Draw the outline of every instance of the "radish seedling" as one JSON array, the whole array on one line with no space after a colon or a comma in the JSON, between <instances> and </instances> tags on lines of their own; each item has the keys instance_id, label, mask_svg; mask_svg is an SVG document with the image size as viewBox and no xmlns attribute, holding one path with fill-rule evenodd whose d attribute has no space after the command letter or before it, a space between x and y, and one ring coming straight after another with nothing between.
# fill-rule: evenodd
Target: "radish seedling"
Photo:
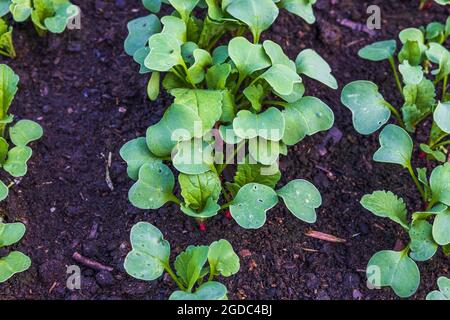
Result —
<instances>
[{"instance_id":1,"label":"radish seedling","mask_svg":"<svg viewBox=\"0 0 450 320\"><path fill-rule=\"evenodd\" d=\"M56 33L62 33L73 18L79 15L80 11L79 7L73 4L68 0L0 0L0 53L8 57L14 58L16 55L12 39L12 27L8 27L6 20L6 15L11 14L13 20L20 23L31 19L36 31L40 36L44 36L47 32Z\"/></svg>"},{"instance_id":2,"label":"radish seedling","mask_svg":"<svg viewBox=\"0 0 450 320\"><path fill-rule=\"evenodd\" d=\"M305 88L300 75L306 75L336 90L337 83L327 62L311 49L304 49L293 62L278 44L269 40L259 43L261 32L269 28L278 15L278 7L285 7L301 14L304 3L312 4L316 1L274 1L270 0L222 1L169 1L176 12L159 20L154 14L131 22L128 26L130 33L125 42L125 51L141 63L141 72L153 72L147 92L152 99L158 96L161 75L163 87L174 97L174 102L166 111L161 121L148 128L146 136L128 142L121 150L121 155L128 165L128 175L136 182L130 190L129 198L133 205L142 209L157 209L169 201L180 205L182 212L198 221L203 226L203 221L214 216L221 210L228 210L239 225L249 229L259 228L266 222L266 212L283 199L286 206L296 217L309 223L316 222L316 209L320 207L322 199L318 190L306 180L295 180L276 190L280 177L278 166L279 155L287 155L287 148L316 133L330 129L334 122L334 114L326 104L317 98L304 96ZM172 161L173 167L179 172L178 179L181 190L181 199L174 194L175 178L165 161ZM225 181L224 175L237 158L238 162L234 180ZM234 36L227 45L217 45L229 30ZM159 11L160 1L147 1L146 6L154 11ZM253 37L253 43L242 36L249 30ZM207 15L197 19L196 12ZM201 10L194 10L198 4Z\"/></svg>"},{"instance_id":3,"label":"radish seedling","mask_svg":"<svg viewBox=\"0 0 450 320\"><path fill-rule=\"evenodd\" d=\"M152 281L158 279L166 272L178 286L179 290L172 293L169 300L227 300L227 287L214 279L219 276L228 277L237 273L240 268L239 258L228 241L224 240L217 241L208 246L190 246L176 257L174 264L175 272L170 266L170 243L164 239L159 229L149 223L141 222L132 227L131 236L132 251L128 253L124 265L126 272L134 278L147 281ZM209 266L205 266L208 261Z\"/></svg>"},{"instance_id":4,"label":"radish seedling","mask_svg":"<svg viewBox=\"0 0 450 320\"><path fill-rule=\"evenodd\" d=\"M442 300L440 301L450 300L450 279L445 277L440 277L437 282L439 290L436 290L429 293L426 298L428 300Z\"/></svg>"},{"instance_id":5,"label":"radish seedling","mask_svg":"<svg viewBox=\"0 0 450 320\"><path fill-rule=\"evenodd\" d=\"M4 256L0 255L0 284L6 281L14 275L14 274L26 271L31 265L31 261L29 257L20 252L16 251L13 251ZM0 249L1 249L14 244L21 240L25 233L25 227L22 223L18 223L6 224L2 222L0 217Z\"/></svg>"},{"instance_id":6,"label":"radish seedling","mask_svg":"<svg viewBox=\"0 0 450 320\"><path fill-rule=\"evenodd\" d=\"M430 24L425 28L408 28L399 33L399 37L403 47L396 56L397 45L395 40L380 41L362 48L359 52L359 57L372 61L389 61L399 91L404 101L403 106L399 109L388 103L380 93L377 85L369 81L356 81L349 84L342 90L342 103L352 111L354 128L360 133L367 135L376 131L389 121L392 114L395 118L398 124L409 132L414 132L418 124L427 119L432 118L432 125L429 136L428 142L420 145L422 151L440 162L445 162L450 131L450 96L447 92L448 82L450 71L450 52L442 45L450 34L450 17L445 25L435 22ZM439 83L443 89L438 90ZM403 80L400 80L399 72Z\"/></svg>"},{"instance_id":7,"label":"radish seedling","mask_svg":"<svg viewBox=\"0 0 450 320\"><path fill-rule=\"evenodd\" d=\"M382 251L375 254L368 263L367 274L369 283L376 287L390 286L399 297L409 297L415 293L420 283L420 273L415 261L425 261L431 259L437 251L440 245L445 253L449 255L450 236L450 162L434 168L429 180L426 173L426 168L417 169L417 177L411 163L411 157L413 149L413 143L408 133L398 126L389 124L385 127L380 135L380 142L381 146L376 152L373 157L375 161L400 165L409 171L423 199L427 204L427 208L423 211L413 213L409 218L404 200L399 198L391 192L377 191L370 195L365 195L361 200L362 206L377 216L388 218L402 226L409 235L410 241L403 251Z\"/></svg>"},{"instance_id":8,"label":"radish seedling","mask_svg":"<svg viewBox=\"0 0 450 320\"><path fill-rule=\"evenodd\" d=\"M21 120L11 126L14 119L13 115L9 113L10 106L18 89L19 77L15 74L13 70L6 65L0 65L0 93L3 98L0 103L0 166L8 173L14 177L23 177L27 172L27 163L32 155L32 149L27 145L30 143L41 138L43 133L42 128L35 122L28 120ZM8 186L2 181L0 181L0 201L6 200L9 192L9 188L12 184Z\"/></svg>"}]
</instances>

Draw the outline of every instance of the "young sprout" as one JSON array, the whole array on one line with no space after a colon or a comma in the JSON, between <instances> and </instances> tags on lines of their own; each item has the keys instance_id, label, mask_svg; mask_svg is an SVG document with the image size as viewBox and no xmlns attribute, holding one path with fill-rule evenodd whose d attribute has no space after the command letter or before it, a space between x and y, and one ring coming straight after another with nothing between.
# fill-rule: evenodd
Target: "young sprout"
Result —
<instances>
[{"instance_id":1,"label":"young sprout","mask_svg":"<svg viewBox=\"0 0 450 320\"><path fill-rule=\"evenodd\" d=\"M208 246L190 246L176 257L174 264L175 272L170 266L170 244L164 238L159 229L149 223L141 222L132 227L131 233L131 242L133 250L126 257L124 265L126 272L134 278L146 281L152 281L161 277L165 271L178 286L179 290L172 293L168 300L227 300L227 288L215 279L220 276L229 277L237 273L240 268L239 258L228 241L224 240L215 241ZM205 267L206 263L210 265Z\"/></svg>"}]
</instances>

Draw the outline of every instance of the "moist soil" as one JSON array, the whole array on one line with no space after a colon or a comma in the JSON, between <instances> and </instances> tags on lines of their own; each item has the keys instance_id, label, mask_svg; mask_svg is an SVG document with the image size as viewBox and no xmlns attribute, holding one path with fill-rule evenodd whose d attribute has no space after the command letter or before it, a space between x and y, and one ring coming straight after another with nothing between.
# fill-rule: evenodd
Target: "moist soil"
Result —
<instances>
[{"instance_id":1,"label":"moist soil","mask_svg":"<svg viewBox=\"0 0 450 320\"><path fill-rule=\"evenodd\" d=\"M138 0L74 0L82 9L81 29L38 39L30 22L15 26L15 41L18 57L14 60L1 58L1 63L7 63L21 76L20 88L11 110L19 118L29 118L41 123L45 131L43 139L32 146L35 151L29 166L29 173L14 186L2 208L9 221L21 221L27 225L26 237L15 247L29 255L34 263L29 271L15 276L0 288L0 299L166 299L176 287L167 276L152 282L137 281L124 273L123 260L130 249L129 233L132 226L139 221L147 221L158 227L172 245L172 259L190 244L207 244L222 238L229 240L241 258L241 271L233 277L222 279L228 288L230 299L398 299L390 289L368 290L364 271L369 258L379 250L401 248L406 238L405 232L389 220L375 217L359 205L362 195L381 189L390 190L404 198L410 210L419 210L422 206L417 192L407 173L398 166L374 163L371 158L378 145L377 134L367 137L357 134L351 124L351 113L340 104L340 90L334 91L316 82L307 80L307 94L322 98L336 113L336 123L331 133L318 134L291 148L288 156L281 159L282 183L298 178L311 180L323 194L323 205L318 211L318 222L310 226L296 219L281 204L269 212L266 226L254 231L245 230L221 214L208 221L206 231L201 233L195 221L182 214L174 204L152 211L137 210L128 202L127 193L133 182L126 176L126 167L119 155L119 149L125 142L145 134L147 127L157 122L171 101L165 95L154 103L146 98L147 75L138 75L138 67L123 51L127 20L147 14ZM398 106L400 101L388 63L373 63L357 58L357 52L362 46L375 41L395 38L401 29L438 21L444 22L449 13L444 7L435 5L426 11L418 11L416 1L379 1L319 0L316 6L317 24L308 25L294 15L283 12L265 38L279 42L292 59L304 48L315 48L330 64L341 87L352 80L367 79L376 82L387 100ZM432 260L419 264L422 277L420 288L413 299L424 299L427 293L435 288L439 275L449 275L449 260L440 252ZM367 18L366 9L372 3L381 7L381 30L369 31L363 27ZM80 265L82 271L81 290L72 291L66 288L67 268L71 265ZM79 264L71 258L75 252L114 269L99 272ZM324 242L304 235L312 229L347 240L343 243ZM424 140L425 128L419 128L417 140ZM425 159L417 165L433 167Z\"/></svg>"}]
</instances>

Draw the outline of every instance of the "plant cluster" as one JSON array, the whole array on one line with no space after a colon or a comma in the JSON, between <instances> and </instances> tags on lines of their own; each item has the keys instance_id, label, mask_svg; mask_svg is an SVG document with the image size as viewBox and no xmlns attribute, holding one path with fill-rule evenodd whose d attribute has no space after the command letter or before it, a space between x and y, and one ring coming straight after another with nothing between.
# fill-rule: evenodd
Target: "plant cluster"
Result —
<instances>
[{"instance_id":1,"label":"plant cluster","mask_svg":"<svg viewBox=\"0 0 450 320\"><path fill-rule=\"evenodd\" d=\"M337 84L329 66L314 50L306 49L300 53L294 63L279 45L269 40L259 43L261 32L269 28L277 17L280 6L304 16L301 9L309 8L314 1L274 1L270 0L202 1L195 0L183 1L169 0L175 11L159 20L154 14L129 22L129 34L125 42L126 51L140 63L142 72L152 72L148 88L149 98L154 99L159 95L161 74L163 87L174 97L174 102L165 112L161 121L149 127L146 136L130 141L119 152L128 165L128 176L136 182L129 191L129 199L134 206L143 209L158 209L169 201L180 205L182 212L200 222L216 215L220 210L229 209L232 216L242 228L255 229L264 225L267 211L275 206L281 197L290 211L299 219L312 223L316 221L316 210L321 204L321 194L309 181L295 180L274 191L281 176L278 166L279 154L287 155L287 148L316 133L331 128L334 121L333 112L325 103L314 97L304 96L305 89L300 73L316 79L335 89ZM174 194L175 177L164 161L170 161L179 173L178 179L182 200ZM223 174L238 157L238 163L233 181L224 181ZM159 10L159 1L143 1L153 12ZM227 32L232 36L227 45L219 45ZM243 37L250 30L254 44Z\"/></svg>"},{"instance_id":2,"label":"plant cluster","mask_svg":"<svg viewBox=\"0 0 450 320\"><path fill-rule=\"evenodd\" d=\"M371 134L380 128L394 115L399 125L410 133L415 132L417 126L431 117L433 121L430 131L428 142L420 145L421 150L433 158L441 162L445 162L447 153L446 146L450 145L450 140L446 140L450 133L450 96L447 92L448 82L450 71L450 52L442 45L450 35L450 16L445 25L437 22L430 23L426 28L409 28L400 32L399 37L402 44L402 48L395 58L397 44L395 40L380 41L362 48L358 53L360 57L372 61L389 61L399 91L404 102L400 109L387 102L379 92L377 85L372 82L363 80L350 83L342 90L342 102L353 112L353 123L356 130L360 133L366 135ZM402 77L402 82L396 69L398 60L398 69ZM440 94L438 94L439 84L442 84Z\"/></svg>"},{"instance_id":3,"label":"plant cluster","mask_svg":"<svg viewBox=\"0 0 450 320\"><path fill-rule=\"evenodd\" d=\"M376 42L359 50L359 57L373 61L389 60L399 91L405 102L400 110L388 103L379 92L377 85L369 81L356 81L349 84L342 91L342 103L352 111L354 128L360 133L366 135L372 134L388 122L392 113L399 125L387 124L379 135L380 147L373 156L373 161L400 165L409 172L425 204L424 209L409 215L403 199L388 191L377 191L360 199L362 206L377 216L387 218L399 224L408 234L410 238L409 244L401 252L388 250L376 253L369 261L367 269L368 282L377 287L390 286L399 297L409 297L415 293L420 283L420 273L415 261L426 261L432 258L440 246L446 255L450 254L450 162L436 167L428 178L426 168L414 168L411 161L414 145L412 138L408 132L413 133L418 125L426 119L432 118L432 126L428 143L420 146L423 151L440 162L446 162L446 146L450 144L450 140L446 140L450 133L450 96L447 92L448 77L450 73L450 52L442 45L450 34L450 17L446 24L432 23L425 28L409 28L402 31L399 36L403 46L397 56L399 64L398 69L402 77L402 82L397 72L395 55L396 51L396 40ZM441 100L436 99L438 86L442 81Z\"/></svg>"},{"instance_id":4,"label":"plant cluster","mask_svg":"<svg viewBox=\"0 0 450 320\"><path fill-rule=\"evenodd\" d=\"M426 299L429 300L442 300L442 301L446 300L450 300L450 279L449 279L445 277L440 277L437 282L439 289L431 292L427 295Z\"/></svg>"},{"instance_id":5,"label":"plant cluster","mask_svg":"<svg viewBox=\"0 0 450 320\"><path fill-rule=\"evenodd\" d=\"M11 14L12 20L19 23L24 22L30 18L39 36L44 36L47 32L56 33L62 33L66 28L68 24L74 17L78 16L80 11L78 6L74 5L68 0L0 0L0 54L13 58L17 55L14 47L12 37L13 27L8 25L9 19L7 14Z\"/></svg>"},{"instance_id":6,"label":"plant cluster","mask_svg":"<svg viewBox=\"0 0 450 320\"><path fill-rule=\"evenodd\" d=\"M18 88L19 78L10 67L4 64L0 66L0 95L2 98L0 102L0 165L5 171L15 178L22 177L26 174L28 169L27 164L32 155L32 150L28 145L32 142L42 137L43 131L40 125L30 120L21 120L13 125L14 116L8 112ZM31 262L28 257L19 252L12 252L3 258L0 254L0 283L7 280L16 273L24 271L29 268ZM4 224L1 216L0 219L0 249L20 241L25 232L25 227L22 223ZM7 185L0 179L0 201L6 200L10 189L14 185L14 181Z\"/></svg>"},{"instance_id":7,"label":"plant cluster","mask_svg":"<svg viewBox=\"0 0 450 320\"><path fill-rule=\"evenodd\" d=\"M190 246L184 251L178 255L174 263L175 273L170 265L170 243L164 239L159 229L149 223L141 222L132 227L131 233L131 242L133 250L127 255L124 266L127 273L140 280L151 281L159 279L166 271L178 286L179 290L172 293L169 300L227 300L227 287L213 279L219 276L228 277L237 273L240 268L239 258L228 241L222 240L214 242L208 246ZM205 266L208 261L209 266Z\"/></svg>"}]
</instances>

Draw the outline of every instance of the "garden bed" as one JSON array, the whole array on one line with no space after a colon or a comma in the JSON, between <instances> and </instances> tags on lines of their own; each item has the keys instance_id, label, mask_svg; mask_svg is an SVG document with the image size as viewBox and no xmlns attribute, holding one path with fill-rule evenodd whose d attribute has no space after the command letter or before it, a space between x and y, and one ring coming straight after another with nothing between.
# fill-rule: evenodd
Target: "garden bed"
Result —
<instances>
[{"instance_id":1,"label":"garden bed","mask_svg":"<svg viewBox=\"0 0 450 320\"><path fill-rule=\"evenodd\" d=\"M340 89L352 80L368 79L380 84L380 89L388 101L399 102L388 65L365 61L357 57L357 51L363 46L374 41L395 38L401 29L446 19L450 11L436 5L424 12L418 12L416 1L373 1L369 3L346 0L319 0L316 6L317 24L309 25L293 15L282 12L278 21L263 37L278 42L292 59L303 48L313 48L329 62L341 88L335 91L309 80L307 94L319 97L335 111L336 119L335 128L329 133L321 133L298 144L280 163L284 183L298 177L314 182L323 195L323 205L318 211L318 223L310 225L300 222L281 205L269 213L267 225L256 231L245 230L221 214L208 221L206 233L199 231L195 221L186 217L173 205L150 211L137 210L128 202L127 193L132 181L126 176L126 166L119 156L119 149L126 141L143 135L148 126L158 121L171 100L166 95L155 102L148 101L145 90L148 77L137 74L137 65L123 51L123 41L126 36L126 22L145 13L139 1L123 0L72 1L82 9L81 29L38 39L28 23L16 27L15 40L18 57L14 60L0 59L10 65L21 78L20 89L14 103L15 116L36 120L44 127L44 138L34 146L35 154L29 166L29 174L13 188L2 210L7 210L10 221L23 221L27 226L27 234L18 247L32 258L33 264L29 271L18 275L0 286L0 299L166 299L175 287L167 277L150 283L133 279L124 272L123 261L130 249L129 236L131 226L140 221L147 221L157 226L171 243L173 255L191 244L208 244L221 238L229 240L241 259L241 272L224 280L231 299L397 299L391 289L369 290L366 285L365 268L370 257L378 250L400 247L404 233L401 228L364 210L359 203L362 195L384 188L403 197L413 211L421 208L415 187L406 172L391 170L392 166L375 163L370 159L378 146L377 135L365 137L356 133L351 123L351 113L340 104ZM419 265L423 278L415 299L422 299L433 289L439 275L448 274L448 259L440 252L430 261ZM113 268L113 272L82 267L82 290L69 291L66 287L66 267L78 263L72 258L75 252ZM366 9L369 4L378 4L382 11L382 29L373 33L361 28L367 20ZM344 243L323 242L304 235L311 229L346 239Z\"/></svg>"}]
</instances>

